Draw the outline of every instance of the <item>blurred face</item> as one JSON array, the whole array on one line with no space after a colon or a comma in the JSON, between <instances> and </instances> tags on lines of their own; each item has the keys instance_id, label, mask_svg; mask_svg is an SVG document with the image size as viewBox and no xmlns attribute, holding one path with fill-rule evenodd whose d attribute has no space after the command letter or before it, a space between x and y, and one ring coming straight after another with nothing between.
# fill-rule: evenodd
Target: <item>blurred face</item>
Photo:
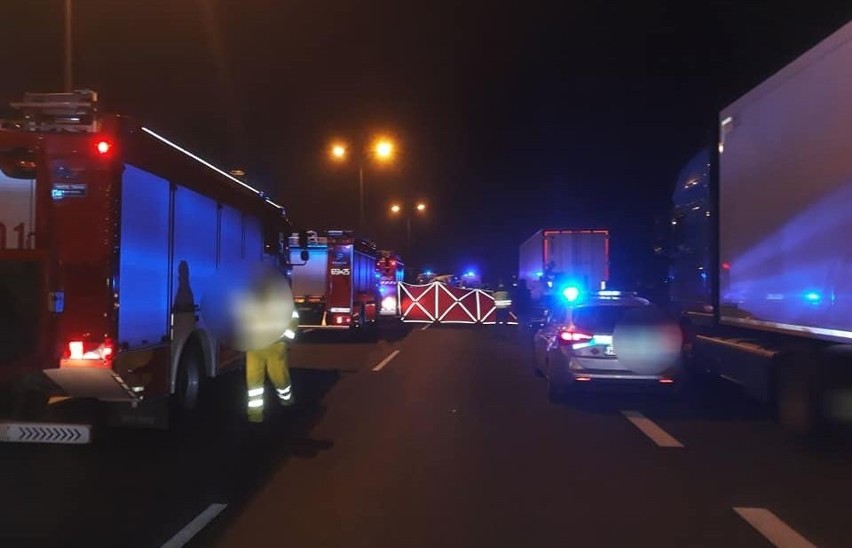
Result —
<instances>
[{"instance_id":1,"label":"blurred face","mask_svg":"<svg viewBox=\"0 0 852 548\"><path fill-rule=\"evenodd\" d=\"M264 269L246 275L240 272L222 272L211 285L203 298L201 311L206 325L220 340L238 350L259 350L265 348L281 339L285 330L290 326L294 305L291 291L286 279L273 269Z\"/></svg>"}]
</instances>

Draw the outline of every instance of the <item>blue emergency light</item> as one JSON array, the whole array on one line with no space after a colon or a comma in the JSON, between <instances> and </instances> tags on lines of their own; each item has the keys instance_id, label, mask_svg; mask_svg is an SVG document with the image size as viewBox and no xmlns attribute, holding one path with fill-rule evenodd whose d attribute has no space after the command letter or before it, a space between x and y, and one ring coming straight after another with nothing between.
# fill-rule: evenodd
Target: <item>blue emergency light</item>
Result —
<instances>
[{"instance_id":1,"label":"blue emergency light","mask_svg":"<svg viewBox=\"0 0 852 548\"><path fill-rule=\"evenodd\" d=\"M815 291L812 291L805 293L804 298L808 301L812 303L818 303L820 302L822 297L820 293Z\"/></svg>"},{"instance_id":2,"label":"blue emergency light","mask_svg":"<svg viewBox=\"0 0 852 548\"><path fill-rule=\"evenodd\" d=\"M578 299L580 295L580 289L574 286L570 286L565 288L562 292L563 295L568 302L574 302Z\"/></svg>"}]
</instances>

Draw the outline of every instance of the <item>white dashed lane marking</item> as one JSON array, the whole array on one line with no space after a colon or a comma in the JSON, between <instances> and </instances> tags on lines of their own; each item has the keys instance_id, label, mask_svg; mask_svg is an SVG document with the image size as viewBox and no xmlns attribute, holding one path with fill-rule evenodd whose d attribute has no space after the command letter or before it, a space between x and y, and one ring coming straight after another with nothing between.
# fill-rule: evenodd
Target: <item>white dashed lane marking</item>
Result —
<instances>
[{"instance_id":1,"label":"white dashed lane marking","mask_svg":"<svg viewBox=\"0 0 852 548\"><path fill-rule=\"evenodd\" d=\"M775 546L781 548L817 548L814 544L809 541L767 509L763 508L733 507L734 511Z\"/></svg>"},{"instance_id":2,"label":"white dashed lane marking","mask_svg":"<svg viewBox=\"0 0 852 548\"><path fill-rule=\"evenodd\" d=\"M655 423L638 411L626 410L621 413L635 426L659 446L670 448L684 448L683 444L681 443Z\"/></svg>"},{"instance_id":3,"label":"white dashed lane marking","mask_svg":"<svg viewBox=\"0 0 852 548\"><path fill-rule=\"evenodd\" d=\"M164 548L181 548L190 542L195 535L196 535L223 511L228 504L214 503L197 516L161 547Z\"/></svg>"},{"instance_id":4,"label":"white dashed lane marking","mask_svg":"<svg viewBox=\"0 0 852 548\"><path fill-rule=\"evenodd\" d=\"M395 350L389 355L375 366L371 369L375 372L377 372L382 369L400 353L400 350Z\"/></svg>"}]
</instances>

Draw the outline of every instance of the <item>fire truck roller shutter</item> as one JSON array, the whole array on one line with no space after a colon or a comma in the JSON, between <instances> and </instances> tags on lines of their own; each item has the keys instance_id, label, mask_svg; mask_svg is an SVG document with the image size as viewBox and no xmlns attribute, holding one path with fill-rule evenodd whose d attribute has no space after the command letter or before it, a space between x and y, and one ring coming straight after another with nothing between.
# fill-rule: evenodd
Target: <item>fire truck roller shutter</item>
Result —
<instances>
[{"instance_id":1,"label":"fire truck roller shutter","mask_svg":"<svg viewBox=\"0 0 852 548\"><path fill-rule=\"evenodd\" d=\"M212 354L207 339L197 339L191 345L189 338L199 327L197 320L198 298L204 294L208 285L217 272L218 222L218 207L215 200L183 187L177 187L174 192L172 289L171 301L173 317L173 355L175 360L184 360L182 353L194 349L199 354L195 359L199 361L196 365L204 375L212 375ZM172 373L177 374L178 362L174 362Z\"/></svg>"},{"instance_id":2,"label":"fire truck roller shutter","mask_svg":"<svg viewBox=\"0 0 852 548\"><path fill-rule=\"evenodd\" d=\"M168 333L169 315L168 274L169 250L169 217L170 189L168 181L131 165L126 165L122 180L121 231L120 241L118 338L120 343L133 347L160 343Z\"/></svg>"}]
</instances>

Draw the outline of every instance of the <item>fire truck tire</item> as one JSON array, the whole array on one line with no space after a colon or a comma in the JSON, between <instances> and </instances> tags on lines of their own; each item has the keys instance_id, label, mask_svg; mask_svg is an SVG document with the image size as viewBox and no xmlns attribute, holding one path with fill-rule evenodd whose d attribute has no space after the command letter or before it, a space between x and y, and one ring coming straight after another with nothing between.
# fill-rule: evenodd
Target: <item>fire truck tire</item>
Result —
<instances>
[{"instance_id":1,"label":"fire truck tire","mask_svg":"<svg viewBox=\"0 0 852 548\"><path fill-rule=\"evenodd\" d=\"M48 408L49 392L42 374L29 374L14 386L12 400L12 413L14 417L23 420L43 420Z\"/></svg>"},{"instance_id":2,"label":"fire truck tire","mask_svg":"<svg viewBox=\"0 0 852 548\"><path fill-rule=\"evenodd\" d=\"M378 342L379 338L379 327L377 321L371 321L373 322L368 322L361 328L362 334L362 339L368 342Z\"/></svg>"},{"instance_id":3,"label":"fire truck tire","mask_svg":"<svg viewBox=\"0 0 852 548\"><path fill-rule=\"evenodd\" d=\"M190 414L198 409L204 377L203 372L203 355L201 349L195 341L189 341L181 354L175 381L175 390L173 396L174 410L183 415Z\"/></svg>"}]
</instances>

